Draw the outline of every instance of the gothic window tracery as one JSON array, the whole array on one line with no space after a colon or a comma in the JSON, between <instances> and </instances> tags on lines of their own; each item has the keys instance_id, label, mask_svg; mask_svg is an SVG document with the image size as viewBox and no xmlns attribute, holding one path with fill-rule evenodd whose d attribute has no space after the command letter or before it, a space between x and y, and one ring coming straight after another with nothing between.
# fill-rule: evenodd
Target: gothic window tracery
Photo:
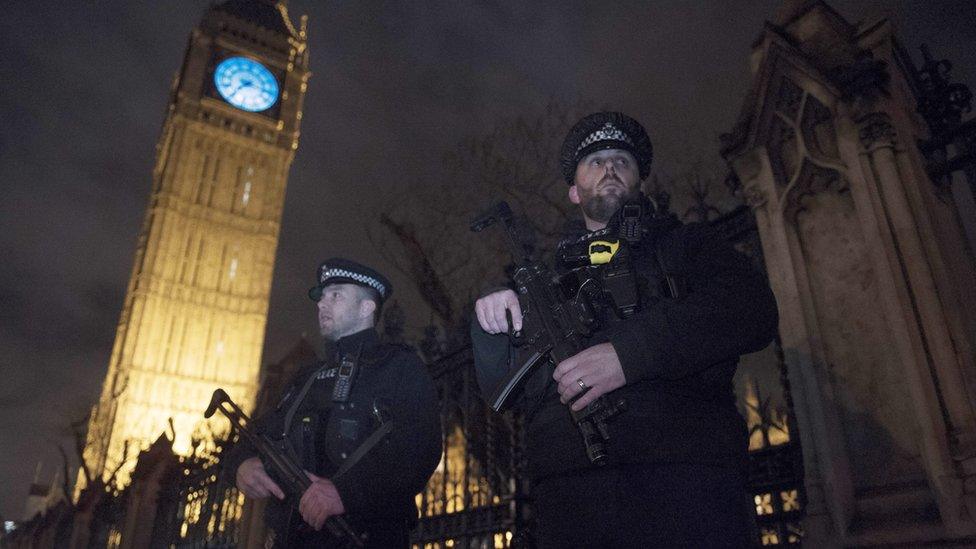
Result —
<instances>
[{"instance_id":1,"label":"gothic window tracery","mask_svg":"<svg viewBox=\"0 0 976 549\"><path fill-rule=\"evenodd\" d=\"M775 94L766 134L766 142L775 186L780 196L792 194L785 202L793 214L801 209L800 200L807 194L828 188L836 181L842 180L836 168L840 163L836 133L831 110L812 94L795 84L785 76L781 76Z\"/></svg>"},{"instance_id":2,"label":"gothic window tracery","mask_svg":"<svg viewBox=\"0 0 976 549\"><path fill-rule=\"evenodd\" d=\"M770 132L770 140L769 153L774 176L778 187L787 187L797 170L799 158L797 147L796 133L791 123L778 115L774 116Z\"/></svg>"},{"instance_id":3,"label":"gothic window tracery","mask_svg":"<svg viewBox=\"0 0 976 549\"><path fill-rule=\"evenodd\" d=\"M795 119L803 99L804 94L803 90L788 79L782 78L777 96L776 107L777 112L781 113L787 119Z\"/></svg>"},{"instance_id":4,"label":"gothic window tracery","mask_svg":"<svg viewBox=\"0 0 976 549\"><path fill-rule=\"evenodd\" d=\"M813 96L808 96L806 101L801 124L804 141L810 153L826 159L834 160L840 157L836 139L836 134L830 110Z\"/></svg>"}]
</instances>

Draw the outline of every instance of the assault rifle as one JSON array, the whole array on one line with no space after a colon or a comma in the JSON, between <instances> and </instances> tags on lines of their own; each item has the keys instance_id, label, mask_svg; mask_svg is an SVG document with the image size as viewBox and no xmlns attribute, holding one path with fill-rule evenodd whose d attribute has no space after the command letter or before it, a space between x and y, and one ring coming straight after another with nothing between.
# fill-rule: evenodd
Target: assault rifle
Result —
<instances>
[{"instance_id":1,"label":"assault rifle","mask_svg":"<svg viewBox=\"0 0 976 549\"><path fill-rule=\"evenodd\" d=\"M205 418L210 418L218 410L229 419L232 427L238 434L252 444L268 472L281 487L287 496L296 505L306 490L312 485L304 470L289 457L279 441L275 441L266 435L255 432L248 426L250 419L229 396L223 389L215 389L212 399L204 414ZM348 547L365 547L365 537L355 532L343 516L331 516L325 521L329 532Z\"/></svg>"},{"instance_id":2,"label":"assault rifle","mask_svg":"<svg viewBox=\"0 0 976 549\"><path fill-rule=\"evenodd\" d=\"M569 285L542 262L534 261L522 245L513 223L512 211L506 202L501 201L471 223L471 231L479 232L500 221L504 226L507 242L514 259L513 278L523 316L522 330L511 334L514 346L529 349L529 357L498 386L489 401L491 408L497 412L505 408L536 367L549 360L556 364L584 350L584 339L592 334L598 326L598 317L590 300L591 293L583 289L590 282L598 284L597 279ZM577 412L570 410L574 422L582 435L588 457L592 463L603 465L607 458L605 442L609 437L606 421L624 410L625 401L611 401L605 394Z\"/></svg>"}]
</instances>

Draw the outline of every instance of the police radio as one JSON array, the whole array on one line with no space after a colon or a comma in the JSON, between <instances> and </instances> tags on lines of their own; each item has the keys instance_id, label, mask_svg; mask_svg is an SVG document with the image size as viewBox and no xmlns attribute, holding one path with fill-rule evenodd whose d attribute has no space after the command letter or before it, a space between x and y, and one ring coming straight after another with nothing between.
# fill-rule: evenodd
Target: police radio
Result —
<instances>
[{"instance_id":1,"label":"police radio","mask_svg":"<svg viewBox=\"0 0 976 549\"><path fill-rule=\"evenodd\" d=\"M362 352L362 347L361 345L355 357L350 353L345 354L339 366L333 391L332 398L332 402L342 403L347 402L349 398L354 380L359 368L359 359Z\"/></svg>"}]
</instances>

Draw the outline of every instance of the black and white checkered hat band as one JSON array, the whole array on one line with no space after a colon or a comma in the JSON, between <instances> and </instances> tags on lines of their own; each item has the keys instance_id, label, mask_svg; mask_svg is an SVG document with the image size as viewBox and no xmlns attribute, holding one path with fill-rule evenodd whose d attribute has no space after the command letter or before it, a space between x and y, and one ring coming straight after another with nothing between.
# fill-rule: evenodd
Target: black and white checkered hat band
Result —
<instances>
[{"instance_id":1,"label":"black and white checkered hat band","mask_svg":"<svg viewBox=\"0 0 976 549\"><path fill-rule=\"evenodd\" d=\"M611 123L607 122L603 126L586 137L576 149L577 156L584 149L594 143L602 141L615 141L622 142L634 147L633 140L624 132L616 127Z\"/></svg>"},{"instance_id":2,"label":"black and white checkered hat band","mask_svg":"<svg viewBox=\"0 0 976 549\"><path fill-rule=\"evenodd\" d=\"M374 278L355 272L344 269L335 268L322 271L320 278L320 284L324 284L328 279L335 278L347 278L374 288L380 293L381 297L385 297L386 293L386 286Z\"/></svg>"}]
</instances>

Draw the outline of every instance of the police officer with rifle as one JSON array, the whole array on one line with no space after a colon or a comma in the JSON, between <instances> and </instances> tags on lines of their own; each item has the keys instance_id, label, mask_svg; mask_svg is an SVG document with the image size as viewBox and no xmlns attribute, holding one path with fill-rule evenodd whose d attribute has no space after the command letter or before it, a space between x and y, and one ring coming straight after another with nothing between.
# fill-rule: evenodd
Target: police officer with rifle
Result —
<instances>
[{"instance_id":1,"label":"police officer with rifle","mask_svg":"<svg viewBox=\"0 0 976 549\"><path fill-rule=\"evenodd\" d=\"M513 237L514 288L490 292L476 302L472 338L479 385L496 411L513 405L525 416L528 471L537 522L536 539L541 547L752 546L750 509L746 488L747 438L744 421L737 411L731 382L740 355L762 349L773 339L778 321L775 301L764 277L726 242L702 224L684 225L639 192L640 182L649 175L652 147L644 128L628 115L602 111L583 118L568 133L559 158L571 203L581 206L582 226L569 232L557 248L552 267L525 257ZM495 222L510 224L510 211L501 204L475 222L477 231Z\"/></svg>"},{"instance_id":2,"label":"police officer with rifle","mask_svg":"<svg viewBox=\"0 0 976 549\"><path fill-rule=\"evenodd\" d=\"M235 474L237 487L249 498L270 498L265 519L271 529L274 547L338 547L403 548L409 546L409 532L418 519L414 496L424 488L441 454L441 428L437 395L430 375L413 348L382 343L374 327L382 305L393 289L388 279L375 270L347 259L335 258L323 262L318 269L317 283L308 294L317 303L320 331L327 342L326 360L301 368L276 407L242 430L247 418L221 394L215 394L209 413L219 410L230 418L242 439L223 462Z\"/></svg>"}]
</instances>

